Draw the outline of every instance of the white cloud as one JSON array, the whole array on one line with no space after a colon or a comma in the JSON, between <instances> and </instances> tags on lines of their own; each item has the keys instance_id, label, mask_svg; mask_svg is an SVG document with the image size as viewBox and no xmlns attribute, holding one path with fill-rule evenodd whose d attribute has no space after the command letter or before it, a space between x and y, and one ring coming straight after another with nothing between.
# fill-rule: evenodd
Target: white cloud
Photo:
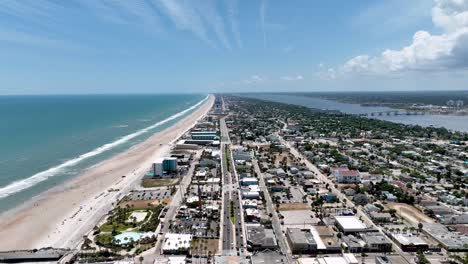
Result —
<instances>
[{"instance_id":1,"label":"white cloud","mask_svg":"<svg viewBox=\"0 0 468 264\"><path fill-rule=\"evenodd\" d=\"M163 0L154 0L156 5L168 16L178 29L190 31L197 37L213 47L218 46L208 36L208 32L213 32L217 38L226 49L232 49L225 30L225 22L223 17L218 12L216 2L212 0L198 1L185 1ZM232 12L232 5L228 11L228 12Z\"/></svg>"},{"instance_id":2,"label":"white cloud","mask_svg":"<svg viewBox=\"0 0 468 264\"><path fill-rule=\"evenodd\" d=\"M338 69L337 73L333 70L333 75L342 74L385 74L408 71L436 71L466 69L468 68L468 0L436 0L433 9L433 20L435 25L443 29L445 31L438 35L433 35L426 31L419 31L415 33L411 44L399 50L386 50L377 56L371 56L366 54L357 56L349 60Z\"/></svg>"},{"instance_id":3,"label":"white cloud","mask_svg":"<svg viewBox=\"0 0 468 264\"><path fill-rule=\"evenodd\" d=\"M237 45L241 49L243 45L241 37L239 28L238 15L238 0L227 0L228 12L228 16L231 27L232 32Z\"/></svg>"},{"instance_id":4,"label":"white cloud","mask_svg":"<svg viewBox=\"0 0 468 264\"><path fill-rule=\"evenodd\" d=\"M119 7L121 10L127 14L133 19L137 20L137 22L142 23L147 29L151 30L155 30L158 32L162 32L162 27L159 15L157 14L155 9L144 1L138 1L118 0L114 0L115 5Z\"/></svg>"},{"instance_id":5,"label":"white cloud","mask_svg":"<svg viewBox=\"0 0 468 264\"><path fill-rule=\"evenodd\" d=\"M186 2L167 0L159 0L155 3L158 3L158 6L162 8L166 14L172 21L180 30L187 30L191 32L196 36L211 45L215 44L208 38L206 30L204 26L201 18L197 12Z\"/></svg>"},{"instance_id":6,"label":"white cloud","mask_svg":"<svg viewBox=\"0 0 468 264\"><path fill-rule=\"evenodd\" d=\"M265 30L266 22L266 16L267 0L262 0L260 4L260 9L259 11L260 15L261 31L262 29L263 41L264 47L266 47L266 41L267 43L266 34L266 28Z\"/></svg>"},{"instance_id":7,"label":"white cloud","mask_svg":"<svg viewBox=\"0 0 468 264\"><path fill-rule=\"evenodd\" d=\"M207 25L211 27L214 32L225 48L231 49L231 47L225 32L224 20L218 13L216 9L216 4L212 1L199 1L194 7L200 15L203 18Z\"/></svg>"},{"instance_id":8,"label":"white cloud","mask_svg":"<svg viewBox=\"0 0 468 264\"><path fill-rule=\"evenodd\" d=\"M432 19L434 24L439 27L449 32L458 30L459 29L468 26L468 1L464 0L435 0L435 5L432 10Z\"/></svg>"},{"instance_id":9,"label":"white cloud","mask_svg":"<svg viewBox=\"0 0 468 264\"><path fill-rule=\"evenodd\" d=\"M294 76L283 76L279 79L286 81L297 81L302 80L304 79L302 75L298 75Z\"/></svg>"}]
</instances>

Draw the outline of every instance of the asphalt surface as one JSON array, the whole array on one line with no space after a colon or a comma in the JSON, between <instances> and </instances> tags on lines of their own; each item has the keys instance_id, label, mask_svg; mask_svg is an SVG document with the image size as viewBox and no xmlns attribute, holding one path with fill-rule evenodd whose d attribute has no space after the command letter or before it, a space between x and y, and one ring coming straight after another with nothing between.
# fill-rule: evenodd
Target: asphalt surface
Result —
<instances>
[{"instance_id":1,"label":"asphalt surface","mask_svg":"<svg viewBox=\"0 0 468 264\"><path fill-rule=\"evenodd\" d=\"M263 174L260 169L256 160L253 160L254 169L259 177L259 183L260 187L263 191L267 207L267 213L272 215L272 225L281 251L286 257L287 263L294 263L284 234L283 235L282 229L279 218L272 200L268 190L266 186Z\"/></svg>"},{"instance_id":2,"label":"asphalt surface","mask_svg":"<svg viewBox=\"0 0 468 264\"><path fill-rule=\"evenodd\" d=\"M228 250L232 250L234 243L233 239L233 235L235 231L230 218L230 202L232 198L231 187L231 176L228 167L226 159L226 150L228 146L229 142L229 138L224 118L222 118L220 122L221 140L221 163L223 182L223 198L222 235L222 247L223 251Z\"/></svg>"},{"instance_id":3,"label":"asphalt surface","mask_svg":"<svg viewBox=\"0 0 468 264\"><path fill-rule=\"evenodd\" d=\"M165 220L163 226L159 231L160 235L158 240L156 244L155 255L157 256L161 254L161 250L165 235L169 232L170 223L169 222L174 219L179 207L182 203L182 198L186 189L190 185L195 166L199 161L201 155L201 151L198 151L196 155L193 160L188 172L182 180L178 189L175 195L174 195L164 218Z\"/></svg>"},{"instance_id":4,"label":"asphalt surface","mask_svg":"<svg viewBox=\"0 0 468 264\"><path fill-rule=\"evenodd\" d=\"M244 241L243 211L241 204L241 196L238 183L238 176L234 169L235 168L230 147L230 141L227 127L224 118L220 119L221 142L221 152L223 181L223 213L222 250L235 250L239 256L245 248ZM231 220L231 201L233 202L234 210L234 224ZM226 155L228 155L229 165L227 164Z\"/></svg>"}]
</instances>

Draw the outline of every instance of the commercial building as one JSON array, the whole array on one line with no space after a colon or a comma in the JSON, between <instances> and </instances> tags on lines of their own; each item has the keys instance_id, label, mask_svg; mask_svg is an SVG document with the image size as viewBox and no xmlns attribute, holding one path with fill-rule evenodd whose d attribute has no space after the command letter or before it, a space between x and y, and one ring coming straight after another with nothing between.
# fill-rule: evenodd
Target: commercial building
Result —
<instances>
[{"instance_id":1,"label":"commercial building","mask_svg":"<svg viewBox=\"0 0 468 264\"><path fill-rule=\"evenodd\" d=\"M335 225L345 234L362 232L366 230L367 228L365 224L356 217L354 216L335 216Z\"/></svg>"},{"instance_id":2,"label":"commercial building","mask_svg":"<svg viewBox=\"0 0 468 264\"><path fill-rule=\"evenodd\" d=\"M164 254L185 254L189 251L193 237L191 234L183 234L167 233L164 238L164 242L163 247L162 249Z\"/></svg>"},{"instance_id":3,"label":"commercial building","mask_svg":"<svg viewBox=\"0 0 468 264\"><path fill-rule=\"evenodd\" d=\"M254 185L258 185L258 179L256 178L250 177L252 178L243 178L240 180L241 184L241 185L246 186Z\"/></svg>"},{"instance_id":4,"label":"commercial building","mask_svg":"<svg viewBox=\"0 0 468 264\"><path fill-rule=\"evenodd\" d=\"M278 243L277 245L276 237L272 229L267 229L261 225L246 225L248 250L257 250L274 249L278 248Z\"/></svg>"},{"instance_id":5,"label":"commercial building","mask_svg":"<svg viewBox=\"0 0 468 264\"><path fill-rule=\"evenodd\" d=\"M457 232L452 232L448 230L446 226L438 223L424 223L423 226L423 231L430 236L439 243L444 248L449 251L468 251L468 248L464 246L468 244L468 235Z\"/></svg>"},{"instance_id":6,"label":"commercial building","mask_svg":"<svg viewBox=\"0 0 468 264\"><path fill-rule=\"evenodd\" d=\"M361 234L361 237L366 244L366 250L370 252L390 252L392 249L392 243L380 233L368 233L364 234Z\"/></svg>"},{"instance_id":7,"label":"commercial building","mask_svg":"<svg viewBox=\"0 0 468 264\"><path fill-rule=\"evenodd\" d=\"M259 199L260 197L260 193L257 191L243 191L242 193L242 197L246 199Z\"/></svg>"},{"instance_id":8,"label":"commercial building","mask_svg":"<svg viewBox=\"0 0 468 264\"><path fill-rule=\"evenodd\" d=\"M413 235L409 235L397 233L398 234L391 234L391 237L402 250L406 252L426 251L429 247L428 243L418 236Z\"/></svg>"},{"instance_id":9,"label":"commercial building","mask_svg":"<svg viewBox=\"0 0 468 264\"><path fill-rule=\"evenodd\" d=\"M355 256L354 255L349 253L346 253L341 256L327 257L309 258L311 257L305 258L299 258L297 262L299 264L357 264L359 263Z\"/></svg>"},{"instance_id":10,"label":"commercial building","mask_svg":"<svg viewBox=\"0 0 468 264\"><path fill-rule=\"evenodd\" d=\"M194 140L219 140L219 136L217 132L215 131L195 131L191 133L191 138Z\"/></svg>"},{"instance_id":11,"label":"commercial building","mask_svg":"<svg viewBox=\"0 0 468 264\"><path fill-rule=\"evenodd\" d=\"M286 238L288 242L290 248L293 254L313 253L317 251L317 244L312 234L309 230L304 230L297 228L288 228L286 232Z\"/></svg>"}]
</instances>

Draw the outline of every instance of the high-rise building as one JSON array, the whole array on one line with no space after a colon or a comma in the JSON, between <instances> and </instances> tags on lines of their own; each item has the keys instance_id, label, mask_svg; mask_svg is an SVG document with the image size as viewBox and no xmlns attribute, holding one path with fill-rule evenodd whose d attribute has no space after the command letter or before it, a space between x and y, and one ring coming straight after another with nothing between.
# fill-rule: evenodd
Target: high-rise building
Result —
<instances>
[{"instance_id":1,"label":"high-rise building","mask_svg":"<svg viewBox=\"0 0 468 264\"><path fill-rule=\"evenodd\" d=\"M153 161L153 169L152 167L153 172L153 176L155 177L164 175L164 173L171 173L177 171L177 158L173 157L165 157L157 159L154 163Z\"/></svg>"}]
</instances>

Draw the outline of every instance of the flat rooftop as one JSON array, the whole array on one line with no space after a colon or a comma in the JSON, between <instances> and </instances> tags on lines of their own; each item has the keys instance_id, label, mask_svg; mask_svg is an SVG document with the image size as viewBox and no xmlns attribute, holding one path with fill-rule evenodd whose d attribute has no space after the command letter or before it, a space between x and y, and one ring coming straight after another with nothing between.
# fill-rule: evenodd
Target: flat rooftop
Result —
<instances>
[{"instance_id":1,"label":"flat rooftop","mask_svg":"<svg viewBox=\"0 0 468 264\"><path fill-rule=\"evenodd\" d=\"M365 224L356 217L354 216L335 216L335 218L339 225L346 231L355 231L364 230L367 228Z\"/></svg>"}]
</instances>

